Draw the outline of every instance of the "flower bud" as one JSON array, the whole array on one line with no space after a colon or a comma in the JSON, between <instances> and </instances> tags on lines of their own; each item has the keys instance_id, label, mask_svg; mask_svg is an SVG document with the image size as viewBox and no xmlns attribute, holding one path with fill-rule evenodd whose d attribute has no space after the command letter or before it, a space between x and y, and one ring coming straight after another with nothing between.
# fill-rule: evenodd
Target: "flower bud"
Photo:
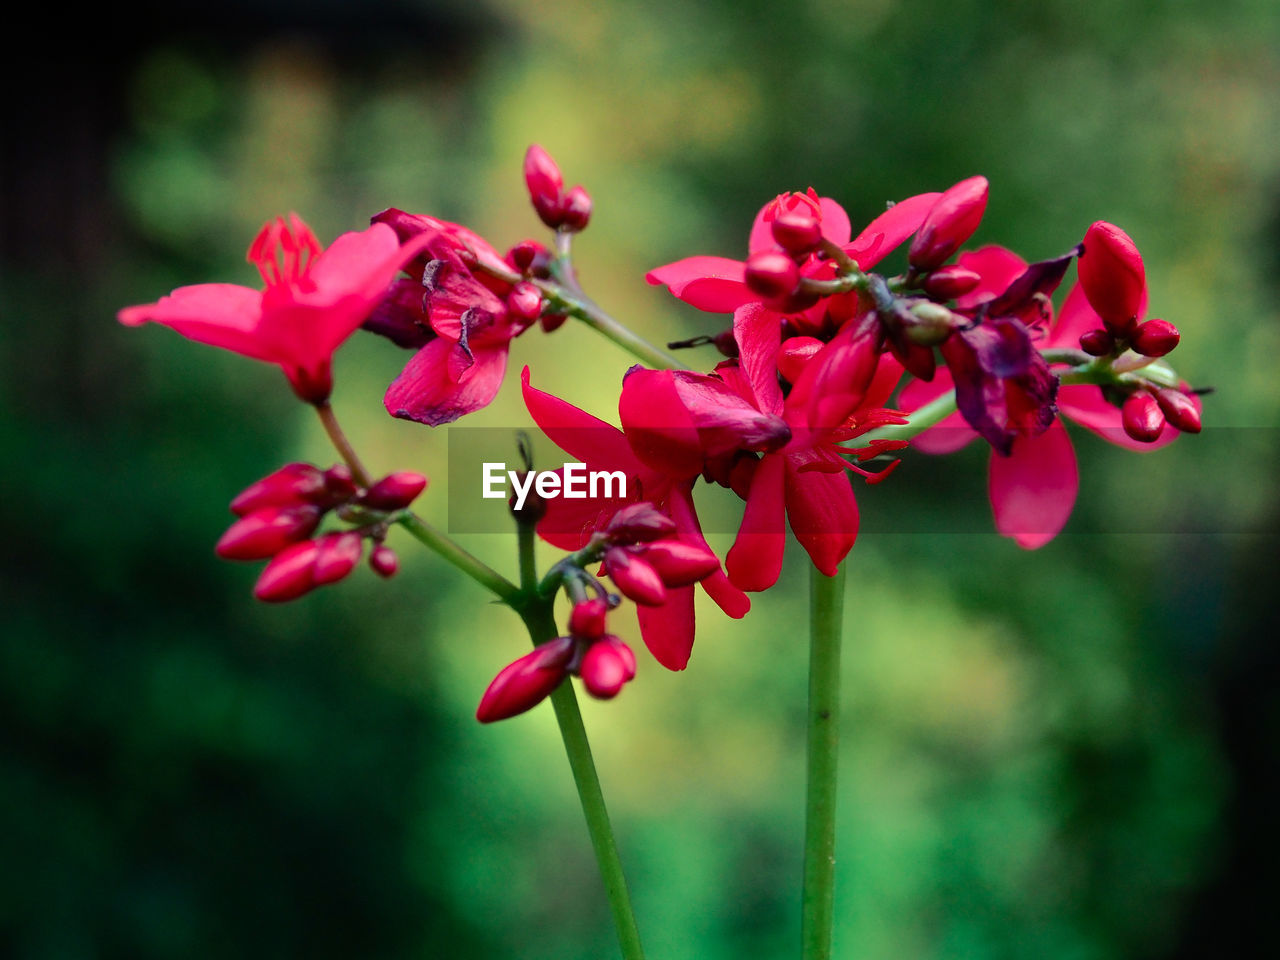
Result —
<instances>
[{"instance_id":1,"label":"flower bud","mask_svg":"<svg viewBox=\"0 0 1280 960\"><path fill-rule=\"evenodd\" d=\"M1145 286L1145 269L1136 245L1125 232L1110 223L1099 221L1091 225L1086 233L1078 263L1079 279L1088 301L1094 310L1114 333L1126 335L1131 331L1140 310Z\"/></svg>"},{"instance_id":2,"label":"flower bud","mask_svg":"<svg viewBox=\"0 0 1280 960\"><path fill-rule=\"evenodd\" d=\"M1139 390L1127 398L1122 407L1122 424L1126 434L1137 441L1150 443L1156 441L1160 436L1166 421L1158 403L1152 395L1143 390Z\"/></svg>"},{"instance_id":3,"label":"flower bud","mask_svg":"<svg viewBox=\"0 0 1280 960\"><path fill-rule=\"evenodd\" d=\"M910 265L920 271L930 271L942 265L976 230L985 211L988 197L988 180L981 176L974 176L955 184L943 193L933 205L913 239L908 256Z\"/></svg>"},{"instance_id":4,"label":"flower bud","mask_svg":"<svg viewBox=\"0 0 1280 960\"><path fill-rule=\"evenodd\" d=\"M611 699L634 677L636 664L634 654L624 642L612 635L589 646L584 656L579 671L587 692L599 699Z\"/></svg>"},{"instance_id":5,"label":"flower bud","mask_svg":"<svg viewBox=\"0 0 1280 960\"><path fill-rule=\"evenodd\" d=\"M285 506L322 500L325 491L324 474L317 468L307 463L290 463L249 486L231 501L230 508L233 513L241 517L267 506Z\"/></svg>"},{"instance_id":6,"label":"flower bud","mask_svg":"<svg viewBox=\"0 0 1280 960\"><path fill-rule=\"evenodd\" d=\"M1174 349L1180 341L1180 333L1173 324L1161 319L1152 319L1138 325L1132 337L1130 345L1133 350L1143 356L1155 358L1163 357Z\"/></svg>"},{"instance_id":7,"label":"flower bud","mask_svg":"<svg viewBox=\"0 0 1280 960\"><path fill-rule=\"evenodd\" d=\"M925 301L921 301L912 305L909 310L912 321L904 325L907 338L913 343L925 347L937 346L945 341L956 327L964 323L963 319L941 304Z\"/></svg>"},{"instance_id":8,"label":"flower bud","mask_svg":"<svg viewBox=\"0 0 1280 960\"><path fill-rule=\"evenodd\" d=\"M427 487L428 479L420 474L408 471L401 471L389 475L374 483L365 493L361 499L363 505L375 510L384 511L392 511L406 508Z\"/></svg>"},{"instance_id":9,"label":"flower bud","mask_svg":"<svg viewBox=\"0 0 1280 960\"><path fill-rule=\"evenodd\" d=\"M1101 328L1088 331L1080 336L1080 345L1082 350L1089 355L1097 357L1109 355L1115 348L1115 338L1110 332Z\"/></svg>"},{"instance_id":10,"label":"flower bud","mask_svg":"<svg viewBox=\"0 0 1280 960\"><path fill-rule=\"evenodd\" d=\"M363 541L361 535L352 531L327 534L317 539L312 571L312 578L315 586L333 583L349 575L361 558L363 550Z\"/></svg>"},{"instance_id":11,"label":"flower bud","mask_svg":"<svg viewBox=\"0 0 1280 960\"><path fill-rule=\"evenodd\" d=\"M535 273L534 269L540 260L545 268L550 259L550 254L544 245L532 240L524 240L509 249L505 257L506 262L521 274Z\"/></svg>"},{"instance_id":12,"label":"flower bud","mask_svg":"<svg viewBox=\"0 0 1280 960\"><path fill-rule=\"evenodd\" d=\"M980 275L974 271L955 264L938 268L930 273L923 282L923 290L932 297L941 300L951 300L968 293L977 287L981 280Z\"/></svg>"},{"instance_id":13,"label":"flower bud","mask_svg":"<svg viewBox=\"0 0 1280 960\"><path fill-rule=\"evenodd\" d=\"M647 501L625 505L616 511L606 527L610 540L616 543L630 543L645 542L672 535L677 529L674 521Z\"/></svg>"},{"instance_id":14,"label":"flower bud","mask_svg":"<svg viewBox=\"0 0 1280 960\"><path fill-rule=\"evenodd\" d=\"M567 319L567 315L562 313L543 313L540 318L540 326L545 333L549 333L553 332L564 324Z\"/></svg>"},{"instance_id":15,"label":"flower bud","mask_svg":"<svg viewBox=\"0 0 1280 960\"><path fill-rule=\"evenodd\" d=\"M225 559L244 560L256 560L274 556L288 546L309 536L319 524L322 514L320 508L310 503L293 506L263 507L244 516L231 525L219 540L215 548L217 555Z\"/></svg>"},{"instance_id":16,"label":"flower bud","mask_svg":"<svg viewBox=\"0 0 1280 960\"><path fill-rule=\"evenodd\" d=\"M325 471L324 477L327 490L331 501L339 503L351 499L358 492L350 469L345 464L336 464Z\"/></svg>"},{"instance_id":17,"label":"flower bud","mask_svg":"<svg viewBox=\"0 0 1280 960\"><path fill-rule=\"evenodd\" d=\"M605 600L599 597L582 601L574 605L569 619L569 631L572 636L590 640L596 640L603 636L606 628L606 615L609 608Z\"/></svg>"},{"instance_id":18,"label":"flower bud","mask_svg":"<svg viewBox=\"0 0 1280 960\"><path fill-rule=\"evenodd\" d=\"M522 282L515 285L507 297L507 306L514 315L528 322L537 319L541 313L542 303L542 296L538 288L531 283Z\"/></svg>"},{"instance_id":19,"label":"flower bud","mask_svg":"<svg viewBox=\"0 0 1280 960\"><path fill-rule=\"evenodd\" d=\"M661 606L666 600L666 591L662 578L652 565L640 557L623 548L614 547L607 550L604 557L606 573L613 581L620 592L637 603L650 606Z\"/></svg>"},{"instance_id":20,"label":"flower bud","mask_svg":"<svg viewBox=\"0 0 1280 960\"><path fill-rule=\"evenodd\" d=\"M821 350L825 343L812 336L793 336L783 341L776 355L776 364L782 377L793 385L797 382L807 362Z\"/></svg>"},{"instance_id":21,"label":"flower bud","mask_svg":"<svg viewBox=\"0 0 1280 960\"><path fill-rule=\"evenodd\" d=\"M1169 423L1182 432L1191 433L1200 433L1202 426L1200 409L1190 395L1178 389L1166 388L1155 388L1153 392L1161 410Z\"/></svg>"},{"instance_id":22,"label":"flower bud","mask_svg":"<svg viewBox=\"0 0 1280 960\"><path fill-rule=\"evenodd\" d=\"M795 290L800 280L799 268L791 257L780 250L755 252L746 259L744 271L746 285L755 293L767 299L773 300L785 298Z\"/></svg>"},{"instance_id":23,"label":"flower bud","mask_svg":"<svg viewBox=\"0 0 1280 960\"><path fill-rule=\"evenodd\" d=\"M801 208L786 212L780 212L773 220L771 226L772 236L779 246L792 255L798 256L810 253L818 246L822 239L820 218L809 208Z\"/></svg>"},{"instance_id":24,"label":"flower bud","mask_svg":"<svg viewBox=\"0 0 1280 960\"><path fill-rule=\"evenodd\" d=\"M563 179L557 164L539 144L531 144L526 153L523 168L525 183L534 207L545 224L553 229L561 225L562 220L560 200L563 188Z\"/></svg>"},{"instance_id":25,"label":"flower bud","mask_svg":"<svg viewBox=\"0 0 1280 960\"><path fill-rule=\"evenodd\" d=\"M645 546L642 556L657 571L665 586L673 588L691 585L719 570L719 560L710 549L700 544L672 538L653 541Z\"/></svg>"},{"instance_id":26,"label":"flower bud","mask_svg":"<svg viewBox=\"0 0 1280 960\"><path fill-rule=\"evenodd\" d=\"M732 327L715 335L712 339L712 344L721 355L731 359L739 358L740 352Z\"/></svg>"},{"instance_id":27,"label":"flower bud","mask_svg":"<svg viewBox=\"0 0 1280 960\"><path fill-rule=\"evenodd\" d=\"M385 578L389 578L395 575L398 570L398 557L394 550L382 544L376 545L371 553L369 562L371 567L376 573Z\"/></svg>"},{"instance_id":28,"label":"flower bud","mask_svg":"<svg viewBox=\"0 0 1280 960\"><path fill-rule=\"evenodd\" d=\"M266 566L255 583L254 594L258 599L268 602L281 602L296 599L314 588L313 571L318 546L317 541L308 540L290 546L278 553Z\"/></svg>"},{"instance_id":29,"label":"flower bud","mask_svg":"<svg viewBox=\"0 0 1280 960\"><path fill-rule=\"evenodd\" d=\"M559 637L541 645L534 650L505 667L492 681L481 698L476 714L477 720L487 723L511 717L530 709L548 696L563 680L576 645L571 637Z\"/></svg>"},{"instance_id":30,"label":"flower bud","mask_svg":"<svg viewBox=\"0 0 1280 960\"><path fill-rule=\"evenodd\" d=\"M564 197L561 205L562 215L562 224L564 228L576 232L585 229L589 222L592 210L592 201L587 191L581 185L575 185Z\"/></svg>"}]
</instances>

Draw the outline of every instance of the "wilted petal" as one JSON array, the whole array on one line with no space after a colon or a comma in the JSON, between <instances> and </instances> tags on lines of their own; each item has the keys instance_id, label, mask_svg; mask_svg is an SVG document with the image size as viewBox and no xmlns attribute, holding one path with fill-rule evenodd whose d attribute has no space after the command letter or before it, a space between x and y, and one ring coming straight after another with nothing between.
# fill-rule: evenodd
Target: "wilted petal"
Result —
<instances>
[{"instance_id":1,"label":"wilted petal","mask_svg":"<svg viewBox=\"0 0 1280 960\"><path fill-rule=\"evenodd\" d=\"M1065 525L1076 499L1079 480L1076 459L1067 431L1060 421L1056 421L1040 436L1020 436L1015 439L1009 457L991 455L988 488L998 533L1013 538L1022 548L1035 549L1049 542Z\"/></svg>"},{"instance_id":2,"label":"wilted petal","mask_svg":"<svg viewBox=\"0 0 1280 960\"><path fill-rule=\"evenodd\" d=\"M957 308L969 309L984 301L991 300L1006 290L1010 284L1026 271L1028 264L1024 259L1006 248L998 245L987 245L974 250L961 253L957 259L957 265L977 272L982 279L974 290L956 299Z\"/></svg>"},{"instance_id":3,"label":"wilted petal","mask_svg":"<svg viewBox=\"0 0 1280 960\"><path fill-rule=\"evenodd\" d=\"M457 345L446 339L435 339L415 354L398 377L388 388L384 397L384 406L393 416L435 426L451 422L466 414L482 408L492 401L501 385L506 365L508 351L506 345L476 348L473 352L473 363L457 381L449 376L450 355Z\"/></svg>"}]
</instances>

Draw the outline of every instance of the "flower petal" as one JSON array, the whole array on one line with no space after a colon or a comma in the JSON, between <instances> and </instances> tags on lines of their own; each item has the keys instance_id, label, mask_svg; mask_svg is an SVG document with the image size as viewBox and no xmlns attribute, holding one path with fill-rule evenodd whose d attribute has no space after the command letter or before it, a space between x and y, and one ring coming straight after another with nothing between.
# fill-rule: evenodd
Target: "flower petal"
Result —
<instances>
[{"instance_id":1,"label":"flower petal","mask_svg":"<svg viewBox=\"0 0 1280 960\"><path fill-rule=\"evenodd\" d=\"M704 457L698 430L690 413L676 388L672 371L655 371L636 366L625 375L619 403L619 413L626 439L636 458L650 468L673 478L687 478L695 476L702 470Z\"/></svg>"},{"instance_id":2,"label":"flower petal","mask_svg":"<svg viewBox=\"0 0 1280 960\"><path fill-rule=\"evenodd\" d=\"M744 262L716 256L693 256L659 267L646 274L646 279L650 284L667 286L670 292L679 299L701 310L719 313L731 313L742 305L758 298L744 283Z\"/></svg>"},{"instance_id":3,"label":"flower petal","mask_svg":"<svg viewBox=\"0 0 1280 960\"><path fill-rule=\"evenodd\" d=\"M783 406L782 390L778 381L777 355L781 342L781 315L756 302L740 307L734 314L734 336L739 348L739 362L749 381L757 409L765 413L781 414Z\"/></svg>"},{"instance_id":4,"label":"flower petal","mask_svg":"<svg viewBox=\"0 0 1280 960\"><path fill-rule=\"evenodd\" d=\"M838 565L850 551L856 539L859 523L858 508L847 475L843 472L802 471L788 457L786 479L786 511L791 528L819 571L828 577L836 575Z\"/></svg>"},{"instance_id":5,"label":"flower petal","mask_svg":"<svg viewBox=\"0 0 1280 960\"><path fill-rule=\"evenodd\" d=\"M710 549L703 536L692 498L692 483L676 485L672 490L668 503L671 517L676 524L682 538ZM699 582L712 599L727 615L735 619L743 617L750 609L750 600L743 592L733 585L722 570L718 569L713 573Z\"/></svg>"},{"instance_id":6,"label":"flower petal","mask_svg":"<svg viewBox=\"0 0 1280 960\"><path fill-rule=\"evenodd\" d=\"M741 525L734 543L726 558L729 580L743 591L760 591L772 586L780 575L785 544L785 475L786 457L773 453L762 458L753 475Z\"/></svg>"},{"instance_id":7,"label":"flower petal","mask_svg":"<svg viewBox=\"0 0 1280 960\"><path fill-rule=\"evenodd\" d=\"M1024 549L1035 549L1049 542L1062 529L1070 515L1077 495L1079 480L1076 458L1067 431L1060 420L1056 420L1047 430L1038 436L1020 435L1014 440L1010 456L1002 457L993 452L990 461L988 489L998 532L1013 539Z\"/></svg>"},{"instance_id":8,"label":"flower petal","mask_svg":"<svg viewBox=\"0 0 1280 960\"><path fill-rule=\"evenodd\" d=\"M1149 443L1133 439L1123 430L1121 409L1108 402L1099 387L1085 384L1062 385L1059 390L1058 403L1060 413L1108 441L1129 450L1140 452L1146 452L1166 446L1179 436L1179 431L1166 423L1158 439Z\"/></svg>"},{"instance_id":9,"label":"flower petal","mask_svg":"<svg viewBox=\"0 0 1280 960\"><path fill-rule=\"evenodd\" d=\"M384 397L384 406L393 416L435 426L451 422L466 414L482 408L492 401L501 385L506 365L508 352L506 346L478 347L473 352L474 363L456 381L449 376L449 356L456 345L447 339L436 339L429 343L412 357L400 375L388 388Z\"/></svg>"},{"instance_id":10,"label":"flower petal","mask_svg":"<svg viewBox=\"0 0 1280 960\"><path fill-rule=\"evenodd\" d=\"M930 455L945 455L959 450L977 437L977 433L965 421L958 409L922 432L910 441L911 448ZM931 382L913 380L903 389L898 402L899 407L908 413L916 411L933 400L955 389L950 373L944 368L940 368Z\"/></svg>"},{"instance_id":11,"label":"flower petal","mask_svg":"<svg viewBox=\"0 0 1280 960\"><path fill-rule=\"evenodd\" d=\"M912 196L895 204L876 218L846 247L846 251L863 270L869 270L901 244L917 230L941 193L936 192Z\"/></svg>"},{"instance_id":12,"label":"flower petal","mask_svg":"<svg viewBox=\"0 0 1280 960\"><path fill-rule=\"evenodd\" d=\"M262 293L256 290L235 284L215 283L179 287L153 304L127 307L119 311L118 318L121 323L133 326L148 322L154 322L171 328L187 338L267 362L281 362L285 359L259 337L257 329L261 319Z\"/></svg>"},{"instance_id":13,"label":"flower petal","mask_svg":"<svg viewBox=\"0 0 1280 960\"><path fill-rule=\"evenodd\" d=\"M567 402L530 385L530 369L526 366L522 372L522 387L525 404L534 421L557 446L593 469L620 470L629 475L640 472L642 467L620 430Z\"/></svg>"},{"instance_id":14,"label":"flower petal","mask_svg":"<svg viewBox=\"0 0 1280 960\"><path fill-rule=\"evenodd\" d=\"M639 626L642 638L655 659L663 666L672 671L684 670L690 657L695 632L694 587L689 586L678 588L667 588L665 602L658 606L636 605Z\"/></svg>"},{"instance_id":15,"label":"flower petal","mask_svg":"<svg viewBox=\"0 0 1280 960\"><path fill-rule=\"evenodd\" d=\"M969 309L984 301L993 299L1005 291L1009 285L1026 271L1028 264L1024 259L1006 248L998 245L989 245L961 253L957 259L957 265L978 273L982 280L973 290L957 299L957 308Z\"/></svg>"}]
</instances>

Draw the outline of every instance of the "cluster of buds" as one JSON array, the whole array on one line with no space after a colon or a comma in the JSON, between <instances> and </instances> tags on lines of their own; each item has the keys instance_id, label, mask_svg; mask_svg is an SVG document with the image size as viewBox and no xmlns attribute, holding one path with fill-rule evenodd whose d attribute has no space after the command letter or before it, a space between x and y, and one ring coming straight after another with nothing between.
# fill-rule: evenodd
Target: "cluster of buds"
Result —
<instances>
[{"instance_id":1,"label":"cluster of buds","mask_svg":"<svg viewBox=\"0 0 1280 960\"><path fill-rule=\"evenodd\" d=\"M784 312L793 312L812 306L819 298L800 289L806 267L812 267L823 240L822 227L823 212L816 192L811 189L805 194L795 193L783 194L766 206L762 220L768 226L773 246L753 250L744 263L744 278L747 286L771 308Z\"/></svg>"},{"instance_id":2,"label":"cluster of buds","mask_svg":"<svg viewBox=\"0 0 1280 960\"><path fill-rule=\"evenodd\" d=\"M588 225L592 208L592 201L586 190L579 184L565 192L562 176L558 166L548 153L540 145L534 144L527 149L524 161L524 178L533 205L543 223L553 229L575 232L581 231Z\"/></svg>"},{"instance_id":3,"label":"cluster of buds","mask_svg":"<svg viewBox=\"0 0 1280 960\"><path fill-rule=\"evenodd\" d=\"M504 258L508 265L526 279L516 284L508 298L508 304L512 312L528 319L537 318L544 332L550 333L562 326L567 319L567 314L547 311L541 292L531 279L545 280L551 278L552 253L542 244L533 240L523 240L509 249Z\"/></svg>"},{"instance_id":4,"label":"cluster of buds","mask_svg":"<svg viewBox=\"0 0 1280 960\"><path fill-rule=\"evenodd\" d=\"M618 637L606 632L606 616L615 597L600 596L580 599L570 613L568 634L544 643L501 670L485 691L476 712L477 720L487 723L505 719L527 711L547 697L570 675L579 675L588 693L599 699L612 699L636 674L636 658L630 647Z\"/></svg>"},{"instance_id":5,"label":"cluster of buds","mask_svg":"<svg viewBox=\"0 0 1280 960\"><path fill-rule=\"evenodd\" d=\"M659 606L667 602L667 589L691 586L719 569L719 560L706 545L679 538L673 521L648 502L640 502L620 509L602 531L596 535L596 549L603 549L603 571L622 594L637 603L647 606Z\"/></svg>"},{"instance_id":6,"label":"cluster of buds","mask_svg":"<svg viewBox=\"0 0 1280 960\"><path fill-rule=\"evenodd\" d=\"M1086 233L1078 263L1079 281L1090 306L1104 325L1080 335L1080 346L1090 356L1118 358L1128 349L1145 360L1119 361L1116 369L1135 371L1170 353L1180 342L1180 333L1173 324L1161 319L1142 320L1147 293L1144 263L1135 243L1123 230L1102 220L1091 225ZM1174 387L1140 376L1131 380L1133 390L1122 405L1122 425L1127 435L1141 442L1156 442L1166 423L1183 432L1198 433L1201 428L1200 410L1185 386Z\"/></svg>"},{"instance_id":7,"label":"cluster of buds","mask_svg":"<svg viewBox=\"0 0 1280 960\"><path fill-rule=\"evenodd\" d=\"M242 490L229 506L237 518L220 539L214 551L226 560L270 560L255 585L255 597L272 603L295 599L317 587L339 581L349 575L363 556L365 538L374 543L369 560L371 568L384 577L391 577L398 568L397 554L382 542L394 514L407 508L427 485L427 478L414 472L392 473L365 489L359 488L347 466L337 464L326 471L307 463L291 463ZM331 512L352 525L349 529L313 536L327 513Z\"/></svg>"}]
</instances>

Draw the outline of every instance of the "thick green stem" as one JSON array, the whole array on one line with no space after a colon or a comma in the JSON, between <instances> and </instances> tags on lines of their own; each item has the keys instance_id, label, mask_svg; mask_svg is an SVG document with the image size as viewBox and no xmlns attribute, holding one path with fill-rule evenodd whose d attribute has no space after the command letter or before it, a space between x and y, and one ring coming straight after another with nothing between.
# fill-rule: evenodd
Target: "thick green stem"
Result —
<instances>
[{"instance_id":1,"label":"thick green stem","mask_svg":"<svg viewBox=\"0 0 1280 960\"><path fill-rule=\"evenodd\" d=\"M833 918L835 859L835 826L840 700L840 656L844 583L844 569L830 579L812 567L810 583L810 654L808 711L806 819L802 913L802 960L830 960Z\"/></svg>"}]
</instances>

